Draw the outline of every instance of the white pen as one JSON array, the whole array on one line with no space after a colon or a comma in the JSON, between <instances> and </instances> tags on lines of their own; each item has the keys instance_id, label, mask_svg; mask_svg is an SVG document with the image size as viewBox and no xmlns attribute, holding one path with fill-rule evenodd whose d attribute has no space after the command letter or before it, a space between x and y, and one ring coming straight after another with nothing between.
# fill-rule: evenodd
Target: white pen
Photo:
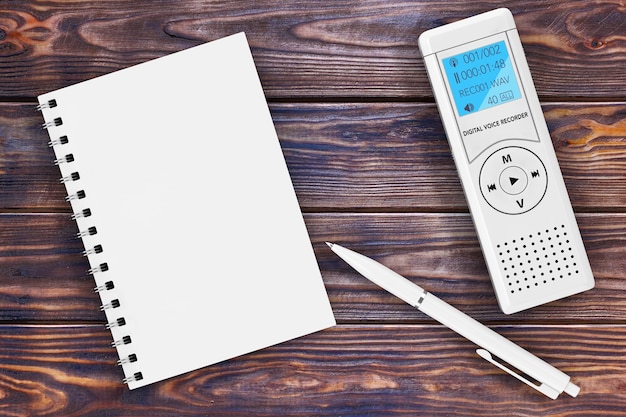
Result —
<instances>
[{"instance_id":1,"label":"white pen","mask_svg":"<svg viewBox=\"0 0 626 417\"><path fill-rule=\"evenodd\" d=\"M480 356L497 367L553 399L557 398L560 393L565 392L574 398L580 391L578 386L572 383L569 376L445 302L385 266L370 258L336 244L326 242L330 249L362 275L374 283L481 347L477 352ZM510 365L526 375L520 375L505 365ZM529 381L528 376L536 381Z\"/></svg>"}]
</instances>

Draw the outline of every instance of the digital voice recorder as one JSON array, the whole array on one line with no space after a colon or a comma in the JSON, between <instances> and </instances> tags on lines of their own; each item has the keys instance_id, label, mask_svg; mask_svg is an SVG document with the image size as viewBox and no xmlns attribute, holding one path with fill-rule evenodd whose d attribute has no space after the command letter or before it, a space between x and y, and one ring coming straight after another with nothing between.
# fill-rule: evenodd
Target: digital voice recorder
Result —
<instances>
[{"instance_id":1,"label":"digital voice recorder","mask_svg":"<svg viewBox=\"0 0 626 417\"><path fill-rule=\"evenodd\" d=\"M595 285L592 273L519 37L511 11L502 8L426 31L419 37L419 45L450 146L500 307L506 315L590 289Z\"/></svg>"}]
</instances>

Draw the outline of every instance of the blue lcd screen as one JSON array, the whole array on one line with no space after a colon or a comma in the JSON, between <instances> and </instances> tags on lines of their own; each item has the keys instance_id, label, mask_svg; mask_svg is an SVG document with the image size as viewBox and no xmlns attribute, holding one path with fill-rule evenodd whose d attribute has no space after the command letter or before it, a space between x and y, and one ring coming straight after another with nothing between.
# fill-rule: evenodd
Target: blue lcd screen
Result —
<instances>
[{"instance_id":1,"label":"blue lcd screen","mask_svg":"<svg viewBox=\"0 0 626 417\"><path fill-rule=\"evenodd\" d=\"M521 98L521 94L507 47L505 41L500 41L471 50L443 59L443 65L459 116L464 116Z\"/></svg>"}]
</instances>

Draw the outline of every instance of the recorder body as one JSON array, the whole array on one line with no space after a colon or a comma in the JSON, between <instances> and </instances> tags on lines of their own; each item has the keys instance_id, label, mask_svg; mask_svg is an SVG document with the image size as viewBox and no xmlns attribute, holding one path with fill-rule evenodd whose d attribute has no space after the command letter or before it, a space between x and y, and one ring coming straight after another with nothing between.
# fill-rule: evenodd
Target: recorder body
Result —
<instances>
[{"instance_id":1,"label":"recorder body","mask_svg":"<svg viewBox=\"0 0 626 417\"><path fill-rule=\"evenodd\" d=\"M512 14L508 9L499 9L424 32L420 37L419 44L435 97L500 307L504 313L509 314L587 290L594 286L594 279L522 47Z\"/></svg>"}]
</instances>

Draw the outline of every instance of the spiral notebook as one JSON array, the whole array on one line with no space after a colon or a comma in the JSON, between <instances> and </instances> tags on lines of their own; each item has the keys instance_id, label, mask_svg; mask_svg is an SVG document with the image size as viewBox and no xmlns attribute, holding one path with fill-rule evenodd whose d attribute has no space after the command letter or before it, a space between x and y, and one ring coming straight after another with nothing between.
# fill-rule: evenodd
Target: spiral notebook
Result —
<instances>
[{"instance_id":1,"label":"spiral notebook","mask_svg":"<svg viewBox=\"0 0 626 417\"><path fill-rule=\"evenodd\" d=\"M96 285L125 377L124 382L133 389L333 326L335 321L245 35L240 33L39 96L39 102L61 174Z\"/></svg>"}]
</instances>

